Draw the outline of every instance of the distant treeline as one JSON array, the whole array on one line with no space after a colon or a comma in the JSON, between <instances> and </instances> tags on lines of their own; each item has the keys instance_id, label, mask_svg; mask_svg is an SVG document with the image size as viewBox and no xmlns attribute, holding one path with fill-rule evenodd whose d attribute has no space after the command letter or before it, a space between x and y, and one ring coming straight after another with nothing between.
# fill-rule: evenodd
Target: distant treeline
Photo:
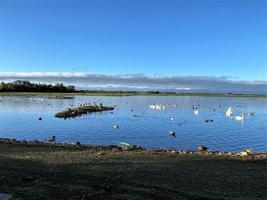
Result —
<instances>
[{"instance_id":1,"label":"distant treeline","mask_svg":"<svg viewBox=\"0 0 267 200\"><path fill-rule=\"evenodd\" d=\"M43 84L37 83L39 84L28 82L30 81L24 81L19 80L12 82L8 83L2 82L0 84L0 92L76 92L75 87L73 86L66 86L61 83L58 83L54 85L48 84Z\"/></svg>"}]
</instances>

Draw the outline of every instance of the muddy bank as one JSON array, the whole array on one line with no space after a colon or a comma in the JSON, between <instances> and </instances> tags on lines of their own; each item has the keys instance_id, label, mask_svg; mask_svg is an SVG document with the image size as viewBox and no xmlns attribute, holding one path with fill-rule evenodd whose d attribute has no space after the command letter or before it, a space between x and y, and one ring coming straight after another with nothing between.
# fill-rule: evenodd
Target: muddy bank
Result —
<instances>
[{"instance_id":1,"label":"muddy bank","mask_svg":"<svg viewBox=\"0 0 267 200\"><path fill-rule=\"evenodd\" d=\"M124 151L139 151L146 152L154 154L155 153L163 153L169 154L176 155L195 156L193 155L199 156L228 158L243 159L243 158L250 159L267 159L267 152L254 152L249 149L244 149L244 151L238 152L229 152L213 151L209 151L207 147L201 145L198 147L198 151L187 150L169 149L147 149L133 144L129 144L125 143L126 144L110 145L105 146L95 145L90 145L82 144L78 141L71 143L65 143L49 142L36 140L30 141L23 140L21 141L15 139L5 138L0 138L0 144L19 145L31 147L47 147L51 148L54 147L67 148L72 149L70 148L87 149L101 150Z\"/></svg>"},{"instance_id":2,"label":"muddy bank","mask_svg":"<svg viewBox=\"0 0 267 200\"><path fill-rule=\"evenodd\" d=\"M103 106L102 104L98 105L87 105L87 102L86 104L78 106L80 107L74 108L68 108L67 110L60 112L56 113L55 116L55 117L62 118L71 118L83 115L84 114L86 114L96 112L101 112L105 111L112 110L115 108L113 107Z\"/></svg>"}]
</instances>

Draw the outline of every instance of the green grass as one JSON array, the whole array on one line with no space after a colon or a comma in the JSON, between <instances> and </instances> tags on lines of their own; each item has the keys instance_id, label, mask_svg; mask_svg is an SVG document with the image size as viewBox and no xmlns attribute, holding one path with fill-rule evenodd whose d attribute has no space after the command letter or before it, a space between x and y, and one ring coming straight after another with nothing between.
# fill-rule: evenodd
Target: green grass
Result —
<instances>
[{"instance_id":1,"label":"green grass","mask_svg":"<svg viewBox=\"0 0 267 200\"><path fill-rule=\"evenodd\" d=\"M27 96L25 97L32 96L194 96L215 97L254 97L267 98L267 94L236 94L216 93L168 93L164 93L164 92L156 94L157 93L136 92L138 93L126 92L122 93L118 92L100 92L74 93L57 93L27 92L0 92L0 96Z\"/></svg>"},{"instance_id":2,"label":"green grass","mask_svg":"<svg viewBox=\"0 0 267 200\"><path fill-rule=\"evenodd\" d=\"M118 151L118 149L105 148L67 147L40 145L12 144L0 144L0 192L10 193L14 199L155 199L208 200L262 200L267 199L267 160L239 159L224 158L217 156L180 155L163 152L159 153L146 151Z\"/></svg>"}]
</instances>

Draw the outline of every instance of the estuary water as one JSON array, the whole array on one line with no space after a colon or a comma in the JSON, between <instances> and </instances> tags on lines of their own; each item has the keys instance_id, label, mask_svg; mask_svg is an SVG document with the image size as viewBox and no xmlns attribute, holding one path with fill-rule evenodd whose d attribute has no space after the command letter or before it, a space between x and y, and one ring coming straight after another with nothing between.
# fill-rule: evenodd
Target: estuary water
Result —
<instances>
[{"instance_id":1,"label":"estuary water","mask_svg":"<svg viewBox=\"0 0 267 200\"><path fill-rule=\"evenodd\" d=\"M74 96L74 99L51 99L47 97L29 97L7 96L0 96L0 138L14 138L20 140L35 140L45 141L52 136L56 136L57 141L71 143L79 140L82 144L104 145L117 144L120 142L125 142L138 145L147 148L156 149L169 148L195 150L201 144L207 146L210 150L227 151L241 151L247 147L259 152L267 152L267 98L237 97L202 97L180 96L141 96L119 97L79 96ZM107 111L100 113L93 113L66 120L54 117L55 113L85 102L91 103L96 102L108 106L115 106L113 112ZM230 105L234 111L234 116L228 117L224 114ZM165 109L154 109L149 106L153 103L157 103L165 107ZM244 119L240 121L236 120L235 116L239 115L242 111L244 114ZM176 132L176 137L169 136L170 131ZM198 114L195 114L193 108L198 108ZM249 115L248 112L254 112L254 115ZM120 128L113 128L115 124ZM38 120L40 116L43 120ZM205 120L211 120L206 123Z\"/></svg>"}]
</instances>

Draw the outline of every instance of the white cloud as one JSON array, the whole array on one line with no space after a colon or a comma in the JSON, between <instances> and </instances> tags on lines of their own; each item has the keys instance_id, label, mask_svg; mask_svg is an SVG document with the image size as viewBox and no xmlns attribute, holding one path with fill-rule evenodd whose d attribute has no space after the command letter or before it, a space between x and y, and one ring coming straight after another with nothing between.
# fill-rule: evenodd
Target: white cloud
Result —
<instances>
[{"instance_id":1,"label":"white cloud","mask_svg":"<svg viewBox=\"0 0 267 200\"><path fill-rule=\"evenodd\" d=\"M121 89L128 90L126 89L137 90L170 90L174 91L179 90L193 90L227 92L246 92L267 93L267 81L251 81L235 79L223 76L222 77L204 76L147 76L143 74L122 74L114 75L96 74L80 72L81 73L61 72L0 72L0 81L25 80L34 81L32 82L52 83L61 82L67 84L72 84L79 88L87 89Z\"/></svg>"}]
</instances>

